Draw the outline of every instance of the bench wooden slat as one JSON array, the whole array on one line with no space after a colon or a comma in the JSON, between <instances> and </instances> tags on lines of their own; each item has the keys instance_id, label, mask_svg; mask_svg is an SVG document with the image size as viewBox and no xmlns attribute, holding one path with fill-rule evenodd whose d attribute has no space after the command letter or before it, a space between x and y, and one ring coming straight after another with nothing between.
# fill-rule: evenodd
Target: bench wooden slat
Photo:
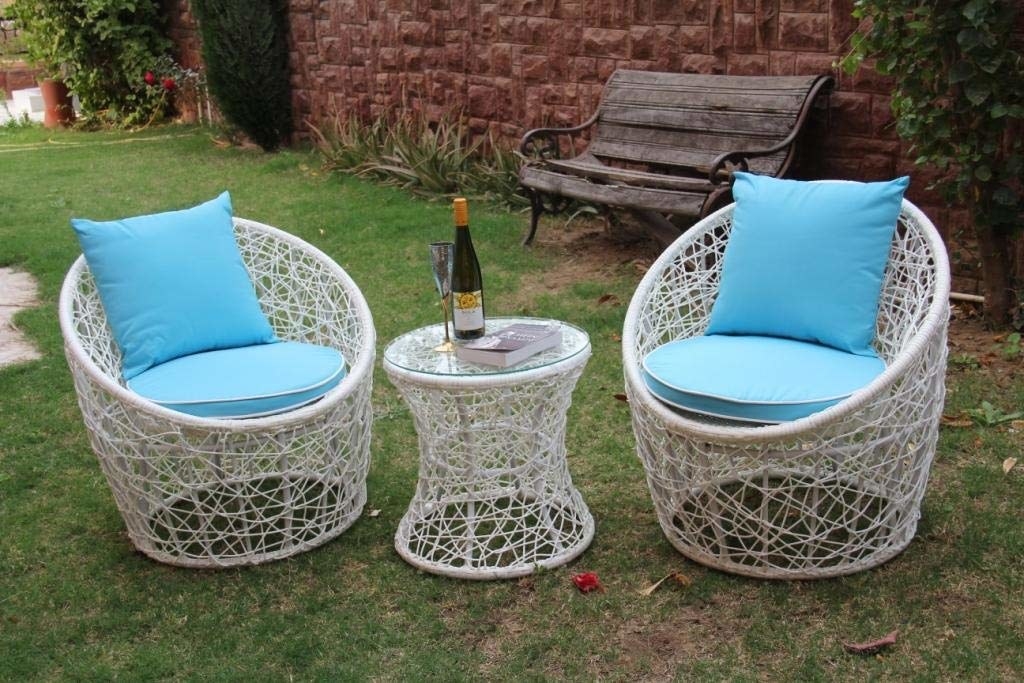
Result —
<instances>
[{"instance_id":1,"label":"bench wooden slat","mask_svg":"<svg viewBox=\"0 0 1024 683\"><path fill-rule=\"evenodd\" d=\"M659 74L658 82L634 83L634 77L638 74L646 78L652 75L646 72L617 71L607 85L602 100L601 107L620 105L639 108L688 108L696 110L721 111L776 112L794 115L800 110L816 77L778 78L774 77L700 76L689 74Z\"/></svg>"},{"instance_id":2,"label":"bench wooden slat","mask_svg":"<svg viewBox=\"0 0 1024 683\"><path fill-rule=\"evenodd\" d=\"M627 184L683 191L707 193L714 190L715 186L707 180L706 173L701 177L683 177L612 167L602 164L588 154L574 159L549 161L545 168L553 171L566 172L584 177L606 181L622 182Z\"/></svg>"},{"instance_id":3,"label":"bench wooden slat","mask_svg":"<svg viewBox=\"0 0 1024 683\"><path fill-rule=\"evenodd\" d=\"M710 132L727 135L743 132L782 139L792 130L796 117L794 113L764 112L754 113L734 111L712 111L683 107L659 109L631 109L625 105L615 104L601 110L596 136L600 138L602 125L625 126L694 134L698 132Z\"/></svg>"},{"instance_id":4,"label":"bench wooden slat","mask_svg":"<svg viewBox=\"0 0 1024 683\"><path fill-rule=\"evenodd\" d=\"M680 134L675 131L654 131L647 129L616 126L603 128L601 137L594 139L588 148L589 152L597 158L697 169L706 174L712 160L721 153L740 149L749 150L763 149L780 140L766 140L758 136L736 135L729 137L710 134ZM778 169L784 161L787 153L781 152L771 156L754 160L760 169Z\"/></svg>"},{"instance_id":5,"label":"bench wooden slat","mask_svg":"<svg viewBox=\"0 0 1024 683\"><path fill-rule=\"evenodd\" d=\"M658 72L621 69L613 73L606 85L606 91L621 87L649 87L681 89L687 88L702 92L710 92L730 90L749 92L798 91L805 96L820 75L776 76L751 76Z\"/></svg>"},{"instance_id":6,"label":"bench wooden slat","mask_svg":"<svg viewBox=\"0 0 1024 683\"><path fill-rule=\"evenodd\" d=\"M696 92L689 89L675 90L651 90L621 89L611 93L602 100L602 107L620 107L635 108L639 110L667 110L683 108L695 111L721 112L736 111L754 114L761 113L768 114L777 113L795 116L806 96L806 90L799 92L788 91L781 93L776 91L760 93L748 91L734 91Z\"/></svg>"},{"instance_id":7,"label":"bench wooden slat","mask_svg":"<svg viewBox=\"0 0 1024 683\"><path fill-rule=\"evenodd\" d=\"M751 150L758 149L767 149L784 139L743 132L725 136L716 132L687 132L668 130L654 130L646 128L624 126L616 124L601 126L601 136L595 136L588 149L593 155L602 156L595 151L605 145L628 144L635 143L649 146L702 152L709 161L723 152L741 149ZM610 149L604 156L614 157L618 156Z\"/></svg>"},{"instance_id":8,"label":"bench wooden slat","mask_svg":"<svg viewBox=\"0 0 1024 683\"><path fill-rule=\"evenodd\" d=\"M675 214L696 214L707 197L707 192L684 192L662 189L595 183L583 178L566 175L541 168L525 167L521 177L532 187L538 190L576 199L626 208L641 208Z\"/></svg>"}]
</instances>

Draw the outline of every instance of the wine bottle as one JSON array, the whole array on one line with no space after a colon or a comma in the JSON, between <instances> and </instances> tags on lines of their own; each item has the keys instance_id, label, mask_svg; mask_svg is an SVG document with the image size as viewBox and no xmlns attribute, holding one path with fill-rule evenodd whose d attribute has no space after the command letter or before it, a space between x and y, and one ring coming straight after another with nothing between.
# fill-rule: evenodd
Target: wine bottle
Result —
<instances>
[{"instance_id":1,"label":"wine bottle","mask_svg":"<svg viewBox=\"0 0 1024 683\"><path fill-rule=\"evenodd\" d=\"M455 232L452 279L453 321L454 332L456 340L470 340L483 336L485 328L484 319L483 287L480 266L473 246L468 223L468 209L466 199L457 197L453 203Z\"/></svg>"}]
</instances>

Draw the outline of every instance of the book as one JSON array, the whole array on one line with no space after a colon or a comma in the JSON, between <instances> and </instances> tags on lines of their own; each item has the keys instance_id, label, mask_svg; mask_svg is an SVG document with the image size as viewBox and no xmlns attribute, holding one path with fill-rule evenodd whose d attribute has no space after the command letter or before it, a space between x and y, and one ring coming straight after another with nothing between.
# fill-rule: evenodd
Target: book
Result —
<instances>
[{"instance_id":1,"label":"book","mask_svg":"<svg viewBox=\"0 0 1024 683\"><path fill-rule=\"evenodd\" d=\"M503 367L512 366L540 352L559 346L562 339L561 328L557 325L516 323L484 336L456 347L456 356L461 360Z\"/></svg>"}]
</instances>

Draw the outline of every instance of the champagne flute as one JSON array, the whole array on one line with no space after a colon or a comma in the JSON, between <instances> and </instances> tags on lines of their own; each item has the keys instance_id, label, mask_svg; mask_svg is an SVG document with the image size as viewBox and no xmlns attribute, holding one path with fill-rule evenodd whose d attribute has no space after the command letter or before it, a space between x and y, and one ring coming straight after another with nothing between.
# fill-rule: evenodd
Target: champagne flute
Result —
<instances>
[{"instance_id":1,"label":"champagne flute","mask_svg":"<svg viewBox=\"0 0 1024 683\"><path fill-rule=\"evenodd\" d=\"M451 291L454 246L454 242L435 242L430 244L430 251L431 263L435 284L441 299L441 303L444 314L444 327L445 341L433 350L442 353L452 353L455 348L449 336L448 321L448 314Z\"/></svg>"}]
</instances>

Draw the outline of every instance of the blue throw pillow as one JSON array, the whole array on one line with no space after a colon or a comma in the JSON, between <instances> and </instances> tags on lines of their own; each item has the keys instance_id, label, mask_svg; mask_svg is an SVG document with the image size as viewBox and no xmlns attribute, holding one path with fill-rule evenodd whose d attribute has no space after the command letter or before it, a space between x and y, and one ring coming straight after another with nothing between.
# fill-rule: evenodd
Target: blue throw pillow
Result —
<instances>
[{"instance_id":1,"label":"blue throw pillow","mask_svg":"<svg viewBox=\"0 0 1024 683\"><path fill-rule=\"evenodd\" d=\"M111 330L123 356L122 375L127 380L164 361L194 353L271 342L277 340L259 304L233 235L231 198L226 191L217 198L190 209L102 222L73 218L71 222L95 281Z\"/></svg>"},{"instance_id":2,"label":"blue throw pillow","mask_svg":"<svg viewBox=\"0 0 1024 683\"><path fill-rule=\"evenodd\" d=\"M736 172L733 193L736 202L732 229L725 252L719 294L712 308L707 334L746 334L784 337L824 344L851 353L871 356L882 279L908 178L904 177L886 182L793 181Z\"/></svg>"}]
</instances>

